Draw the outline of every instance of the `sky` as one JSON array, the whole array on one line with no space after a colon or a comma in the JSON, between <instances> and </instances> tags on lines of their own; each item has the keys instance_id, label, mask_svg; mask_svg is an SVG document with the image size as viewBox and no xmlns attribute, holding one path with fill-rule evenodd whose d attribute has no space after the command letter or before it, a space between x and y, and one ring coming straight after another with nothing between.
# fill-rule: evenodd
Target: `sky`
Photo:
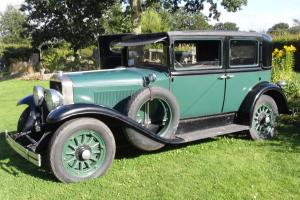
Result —
<instances>
[{"instance_id":1,"label":"sky","mask_svg":"<svg viewBox=\"0 0 300 200\"><path fill-rule=\"evenodd\" d=\"M248 0L248 5L243 7L242 10L235 13L229 13L221 9L221 13L220 22L233 22L237 24L241 31L245 31L254 30L260 32L266 31L275 24L281 22L288 23L291 27L293 24L293 19L300 19L300 0ZM24 0L1 0L0 7L0 12L3 12L8 4L11 4L15 6L19 6ZM207 13L208 8L207 5L203 13ZM215 20L211 20L212 25L216 23Z\"/></svg>"}]
</instances>

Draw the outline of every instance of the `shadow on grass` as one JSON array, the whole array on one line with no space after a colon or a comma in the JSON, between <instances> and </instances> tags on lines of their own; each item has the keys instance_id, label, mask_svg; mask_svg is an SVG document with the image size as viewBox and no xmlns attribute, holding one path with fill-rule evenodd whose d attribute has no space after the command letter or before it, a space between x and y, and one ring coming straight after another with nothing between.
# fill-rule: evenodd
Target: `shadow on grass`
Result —
<instances>
[{"instance_id":1,"label":"shadow on grass","mask_svg":"<svg viewBox=\"0 0 300 200\"><path fill-rule=\"evenodd\" d=\"M295 126L290 125L286 125L279 128L279 132L278 136L274 139L277 143L272 144L275 146L280 146L284 148L280 148L284 151L287 151L287 149L292 152L296 152L299 153L300 151L300 128Z\"/></svg>"},{"instance_id":2,"label":"shadow on grass","mask_svg":"<svg viewBox=\"0 0 300 200\"><path fill-rule=\"evenodd\" d=\"M208 139L204 139L192 142L182 144L174 145L167 145L161 149L154 151L144 151L134 147L135 146L130 145L122 148L117 149L115 159L122 159L126 158L127 159L134 158L138 157L142 155L154 154L158 154L164 152L170 151L182 148L189 146L197 145L202 144L209 142L215 141L217 139L211 138L206 138Z\"/></svg>"},{"instance_id":3,"label":"shadow on grass","mask_svg":"<svg viewBox=\"0 0 300 200\"><path fill-rule=\"evenodd\" d=\"M0 132L0 169L14 176L18 176L21 172L47 181L58 182L48 169L41 168L36 167L24 159L11 149L7 143L6 143L4 134ZM275 138L265 143L256 143L256 145L268 146L272 146L277 147L273 150L277 151L288 152L300 152L300 128L293 126L284 126L279 129L280 134ZM204 144L204 143L216 141L213 137L197 141L178 145L167 145L163 148L159 150L151 152L142 151L130 145L125 147L119 148L117 150L115 159L129 159L138 157L142 155L153 154L158 154L163 152L170 151L182 148L189 146L198 145ZM242 140L251 140L247 132L240 132L240 133L223 136L218 137L224 137L237 139Z\"/></svg>"},{"instance_id":4,"label":"shadow on grass","mask_svg":"<svg viewBox=\"0 0 300 200\"><path fill-rule=\"evenodd\" d=\"M17 176L22 173L24 173L44 180L53 182L57 182L57 181L51 173L47 170L46 169L37 167L32 164L23 158L19 155L6 143L5 138L5 134L0 132L0 169L9 174L13 176Z\"/></svg>"}]
</instances>

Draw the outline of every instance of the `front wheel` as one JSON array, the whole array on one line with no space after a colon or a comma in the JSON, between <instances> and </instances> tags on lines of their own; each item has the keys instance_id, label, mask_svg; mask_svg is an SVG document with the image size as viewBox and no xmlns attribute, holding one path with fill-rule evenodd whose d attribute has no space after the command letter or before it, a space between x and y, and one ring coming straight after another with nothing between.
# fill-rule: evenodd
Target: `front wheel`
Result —
<instances>
[{"instance_id":1,"label":"front wheel","mask_svg":"<svg viewBox=\"0 0 300 200\"><path fill-rule=\"evenodd\" d=\"M252 138L252 139L257 140L269 139L275 136L277 132L278 120L279 114L277 105L275 101L271 97L266 95L262 95L258 100L254 108L250 125L250 134Z\"/></svg>"},{"instance_id":2,"label":"front wheel","mask_svg":"<svg viewBox=\"0 0 300 200\"><path fill-rule=\"evenodd\" d=\"M115 155L116 146L113 135L109 128L101 121L91 118L80 118L78 119L70 120L59 127L52 137L49 147L49 161L51 170L58 180L68 183L73 182L78 182L80 181L98 177L105 173L111 165Z\"/></svg>"}]
</instances>

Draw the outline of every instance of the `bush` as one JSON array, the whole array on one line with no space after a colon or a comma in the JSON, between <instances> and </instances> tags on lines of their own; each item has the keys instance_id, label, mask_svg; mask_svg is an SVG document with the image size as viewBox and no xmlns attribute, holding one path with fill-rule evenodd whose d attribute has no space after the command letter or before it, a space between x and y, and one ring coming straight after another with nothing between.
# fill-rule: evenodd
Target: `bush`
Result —
<instances>
[{"instance_id":1,"label":"bush","mask_svg":"<svg viewBox=\"0 0 300 200\"><path fill-rule=\"evenodd\" d=\"M10 66L13 62L14 63L22 61L28 61L30 58L33 52L32 48L30 46L26 45L7 44L0 44L0 56L4 62L6 66Z\"/></svg>"},{"instance_id":2,"label":"bush","mask_svg":"<svg viewBox=\"0 0 300 200\"><path fill-rule=\"evenodd\" d=\"M42 67L46 69L51 72L57 71L64 70L65 66L66 61L67 63L67 59L72 53L70 49L64 46L59 47L61 48L56 48L50 47L45 51L43 52L42 61Z\"/></svg>"},{"instance_id":3,"label":"bush","mask_svg":"<svg viewBox=\"0 0 300 200\"><path fill-rule=\"evenodd\" d=\"M286 46L293 45L298 51L297 50L294 54L295 62L295 69L299 71L300 71L300 34L295 34L285 33L283 34L278 34L272 35L273 39L273 48L276 49L282 49L286 44Z\"/></svg>"},{"instance_id":4,"label":"bush","mask_svg":"<svg viewBox=\"0 0 300 200\"><path fill-rule=\"evenodd\" d=\"M286 88L285 86L285 91L289 99L290 98L294 98L299 96L300 98L300 84L294 77L294 69L293 71L295 64L294 54L296 50L296 48L292 45L288 46L284 45L283 49L279 49L275 48L272 55L273 55L273 61L272 66L273 64L272 73L272 82L277 83L275 82L282 81L286 81L287 83Z\"/></svg>"}]
</instances>

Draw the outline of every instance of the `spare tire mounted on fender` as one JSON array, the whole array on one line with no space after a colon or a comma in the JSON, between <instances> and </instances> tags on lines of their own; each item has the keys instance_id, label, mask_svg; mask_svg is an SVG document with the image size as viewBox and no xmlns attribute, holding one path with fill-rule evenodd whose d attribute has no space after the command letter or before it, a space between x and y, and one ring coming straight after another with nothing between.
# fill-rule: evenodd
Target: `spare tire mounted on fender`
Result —
<instances>
[{"instance_id":1,"label":"spare tire mounted on fender","mask_svg":"<svg viewBox=\"0 0 300 200\"><path fill-rule=\"evenodd\" d=\"M180 113L178 104L173 94L168 90L163 88L155 87L149 88L144 88L132 96L126 108L126 112L129 117L135 120L145 127L149 129L153 132L162 137L170 139L174 136L178 126ZM150 151L156 150L162 148L164 145L149 138L143 135L131 128L125 126L125 133L132 144L138 148L143 150Z\"/></svg>"}]
</instances>

